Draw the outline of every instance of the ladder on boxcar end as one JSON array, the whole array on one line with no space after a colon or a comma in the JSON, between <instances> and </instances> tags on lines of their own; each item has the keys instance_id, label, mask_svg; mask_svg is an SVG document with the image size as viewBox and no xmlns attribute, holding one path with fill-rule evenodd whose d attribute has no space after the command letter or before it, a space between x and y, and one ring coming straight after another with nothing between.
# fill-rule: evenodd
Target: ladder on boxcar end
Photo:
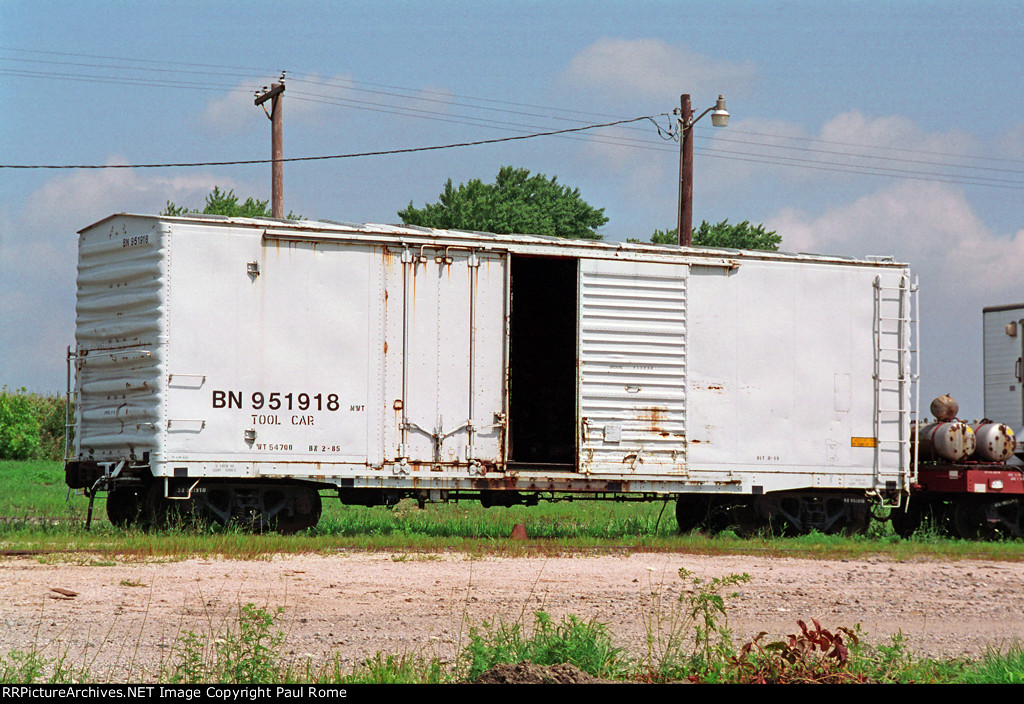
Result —
<instances>
[{"instance_id":1,"label":"ladder on boxcar end","mask_svg":"<svg viewBox=\"0 0 1024 704\"><path fill-rule=\"evenodd\" d=\"M874 350L874 424L875 450L874 467L876 489L881 484L882 476L893 464L887 460L896 454L901 486L894 487L886 481L885 490L899 488L895 501L883 501L883 505L899 507L917 476L917 444L913 442L911 428L918 420L919 398L919 310L918 281L903 273L897 285L885 285L880 275L874 279L874 317L873 328Z\"/></svg>"},{"instance_id":2,"label":"ladder on boxcar end","mask_svg":"<svg viewBox=\"0 0 1024 704\"><path fill-rule=\"evenodd\" d=\"M72 452L73 439L75 428L75 408L77 404L78 356L77 348L73 351L68 345L66 361L66 394L65 398L64 451L63 459L65 463L73 459ZM72 365L74 365L75 372L74 381L72 375Z\"/></svg>"}]
</instances>

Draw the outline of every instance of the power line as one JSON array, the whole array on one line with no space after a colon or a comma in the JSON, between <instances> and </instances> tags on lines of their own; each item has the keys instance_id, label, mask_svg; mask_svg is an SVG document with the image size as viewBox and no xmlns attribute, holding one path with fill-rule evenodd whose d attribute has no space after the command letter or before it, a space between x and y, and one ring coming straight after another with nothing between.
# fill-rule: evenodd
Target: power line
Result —
<instances>
[{"instance_id":1,"label":"power line","mask_svg":"<svg viewBox=\"0 0 1024 704\"><path fill-rule=\"evenodd\" d=\"M214 71L177 68L164 68L120 66L96 63L73 62L4 57L0 57L4 61L15 61L21 63L42 64L62 66L70 66L84 68L95 68L119 71L135 71L157 73L189 74L206 76L210 75L231 76L246 78L254 78L253 74L221 71Z\"/></svg>"},{"instance_id":2,"label":"power line","mask_svg":"<svg viewBox=\"0 0 1024 704\"><path fill-rule=\"evenodd\" d=\"M131 85L149 87L185 89L191 89L212 92L242 92L251 94L252 90L224 84L205 83L201 85L189 82L148 78L148 79L108 76L98 76L90 74L72 74L38 71L32 71L21 69L0 69L0 75L5 75L18 77L45 78L60 80L74 80L78 82L87 82L120 85Z\"/></svg>"},{"instance_id":3,"label":"power line","mask_svg":"<svg viewBox=\"0 0 1024 704\"><path fill-rule=\"evenodd\" d=\"M925 160L862 154L844 151L817 149L809 147L798 147L774 145L746 140L733 139L728 137L716 136L715 141L783 149L848 157L858 159L867 159L947 167L1000 172L1024 175L1024 170L969 165Z\"/></svg>"},{"instance_id":4,"label":"power line","mask_svg":"<svg viewBox=\"0 0 1024 704\"><path fill-rule=\"evenodd\" d=\"M905 152L932 156L949 157L977 160L1010 162L1015 163L1024 163L1024 159L971 155L967 154L961 154L895 147L887 147L854 142L849 142L808 137L802 137L765 133L755 131L731 130L733 133L767 137L775 139L814 142L844 146L850 146L868 149L886 151Z\"/></svg>"},{"instance_id":5,"label":"power line","mask_svg":"<svg viewBox=\"0 0 1024 704\"><path fill-rule=\"evenodd\" d=\"M653 140L614 135L575 136L571 134L600 126L622 125L628 130L639 129L627 124L644 118L618 119L614 122L566 129L555 129L463 114L449 114L440 111L313 93L292 92L296 100L494 129L533 132L519 136L412 149L287 159L293 161L389 154L483 144L549 135L638 149L674 151ZM446 91L423 90L359 81L338 81L308 74L304 77L291 76L288 80L399 99L445 104L468 109L563 121L580 121L562 114L544 114L531 111L464 103L459 100L582 115L615 117L598 113L452 94ZM709 149L698 152L713 157L773 165L869 175L911 178L972 185L1018 188L1021 182L973 174L958 175L924 170L900 169L824 159L803 159L785 155ZM764 149L822 154L853 160L875 160L956 169L1022 174L1020 170L825 149L746 140L716 135L715 141L750 145ZM65 73L0 69L0 75L212 91L252 92L238 86L188 83L151 77L139 78L81 73ZM748 131L733 128L729 134L752 136L895 153L902 153L980 161L1020 163L1024 160L948 153ZM225 72L221 70L259 72L261 81L273 71L261 68L228 66L0 47L4 51L123 62L195 67L218 71L178 71L186 73L249 77L245 74ZM129 71L168 72L172 69L0 57L7 60ZM137 165L142 168L268 163L272 160ZM128 165L0 165L4 168L132 168ZM360 86L373 86L379 90Z\"/></svg>"},{"instance_id":6,"label":"power line","mask_svg":"<svg viewBox=\"0 0 1024 704\"><path fill-rule=\"evenodd\" d=\"M231 66L163 60L142 59L129 57L116 57L101 55L74 53L0 46L0 51L7 51L58 56L62 56L142 63L213 68L241 70L270 74L278 73L280 69L273 69Z\"/></svg>"},{"instance_id":7,"label":"power line","mask_svg":"<svg viewBox=\"0 0 1024 704\"><path fill-rule=\"evenodd\" d=\"M455 99L597 117L620 119L624 116L455 94L429 89L419 89L362 81L339 82L310 74L297 75L290 71L289 80L413 100L446 103L477 110L505 111L514 114L563 120L570 119L559 115L549 115L460 103L450 100ZM212 73L216 75L233 75L261 80L281 72L275 69L135 58L126 57L39 50L0 46L0 51L134 63L139 63L251 72L258 74L223 73L198 71L187 73ZM1024 163L1024 159L989 157L867 144L769 133L732 128L730 134L744 134L775 139L821 143L881 151L901 152L962 159ZM120 83L131 85L151 85L155 87L179 87L208 90L206 86L165 82L153 83L140 79L84 74L69 74L20 72L0 70L0 75L75 79L84 78L97 82ZM66 62L0 57L0 60L27 61L107 68L118 70L158 71L165 72L177 70L135 66L88 64L70 61ZM241 89L235 86L221 86L227 90L252 93L252 89ZM858 158L874 158L896 160L891 157L849 154ZM748 142L760 146L774 146L780 149L800 149L795 147ZM312 96L330 99L335 96L308 94ZM375 90L359 86L370 86L387 90ZM987 168L963 165L963 168ZM388 106L401 113L400 107ZM441 96L436 98L422 97L426 95ZM343 103L334 103L348 107L354 107Z\"/></svg>"},{"instance_id":8,"label":"power line","mask_svg":"<svg viewBox=\"0 0 1024 704\"><path fill-rule=\"evenodd\" d=\"M613 122L559 130L484 140L390 150L354 153L286 158L278 161L283 162L298 162L386 155L417 152L482 145L576 132L653 119L665 115L644 116ZM102 169L135 168L159 168L213 166L244 165L274 163L273 159L150 164L56 165L22 165L0 164L0 168L21 169Z\"/></svg>"},{"instance_id":9,"label":"power line","mask_svg":"<svg viewBox=\"0 0 1024 704\"><path fill-rule=\"evenodd\" d=\"M988 187L1015 189L1024 189L1024 182L1009 181L1004 179L989 179L989 177L977 177L973 180L969 177L961 177L927 172L893 169L885 167L878 167L834 164L830 162L818 162L782 156L758 158L764 155L708 149L704 149L697 152L708 157L753 163L835 172L937 182ZM1004 183L980 181L975 179L1003 181ZM779 159L801 162L805 163L788 163Z\"/></svg>"},{"instance_id":10,"label":"power line","mask_svg":"<svg viewBox=\"0 0 1024 704\"><path fill-rule=\"evenodd\" d=\"M701 148L698 153L710 156L755 163L867 175L898 177L977 186L1024 187L1024 182L979 175L958 176L934 172L822 160L804 159L796 157L709 148ZM321 100L306 97L310 93L295 93L295 99L311 102L337 105L389 114L399 114L457 124L505 130L527 129L535 130L544 128L506 121L464 116L448 116L440 112L411 108L404 110L383 104L349 99ZM604 135L581 137L562 135L568 139L582 139L594 143L660 151L668 153L677 151L654 141ZM844 156L856 159L869 159L873 157L846 152L805 148L781 147L801 151ZM956 164L918 160L876 157L902 163L913 163L958 168ZM713 142L724 141L773 148L777 145L740 140L733 140L716 135ZM1014 173L1023 173L1015 170L964 166L962 168Z\"/></svg>"}]
</instances>

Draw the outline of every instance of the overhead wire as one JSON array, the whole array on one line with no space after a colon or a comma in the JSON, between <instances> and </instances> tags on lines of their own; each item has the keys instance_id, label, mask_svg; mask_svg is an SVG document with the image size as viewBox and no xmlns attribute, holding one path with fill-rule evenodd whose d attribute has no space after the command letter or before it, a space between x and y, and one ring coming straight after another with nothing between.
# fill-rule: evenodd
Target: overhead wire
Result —
<instances>
[{"instance_id":1,"label":"overhead wire","mask_svg":"<svg viewBox=\"0 0 1024 704\"><path fill-rule=\"evenodd\" d=\"M657 116L641 116L626 120L531 134L430 146L365 152L285 158L279 160L268 159L142 164L77 164L55 165L32 165L0 164L0 168L21 169L105 169L185 167L238 165L314 161L419 152L514 141L581 131L652 119Z\"/></svg>"},{"instance_id":2,"label":"overhead wire","mask_svg":"<svg viewBox=\"0 0 1024 704\"><path fill-rule=\"evenodd\" d=\"M761 163L866 175L900 177L977 186L1024 187L1024 182L979 175L969 177L925 171L851 163L822 161L789 156L721 149L703 148L696 151L710 157ZM414 108L400 109L378 103L342 98L319 100L297 91L292 96L297 99L387 113L408 115L458 124L521 131L538 128L532 125L476 117L452 116L445 113ZM653 142L619 136L589 135L585 137L566 137L607 144L660 151L676 151ZM802 148L797 150L863 159L868 157L848 152ZM771 148L775 145L733 139L716 136L714 142L730 142ZM921 160L905 160L889 158L889 161L951 167L959 165ZM984 167L972 167L985 170L1010 173L1024 173L1013 170ZM668 138L659 126L655 123L663 139Z\"/></svg>"},{"instance_id":3,"label":"overhead wire","mask_svg":"<svg viewBox=\"0 0 1024 704\"><path fill-rule=\"evenodd\" d=\"M861 142L850 142L834 140L826 140L820 138L773 134L747 130L737 129L732 131L739 134L747 134L772 138L799 141L805 141L856 147L866 149L913 153L943 157L953 157L967 159L1003 162L1024 163L1024 159L989 156L980 156L961 153L937 152L926 150L908 148L865 144Z\"/></svg>"},{"instance_id":4,"label":"overhead wire","mask_svg":"<svg viewBox=\"0 0 1024 704\"><path fill-rule=\"evenodd\" d=\"M96 76L87 74L76 74L10 69L0 69L0 75L40 78L49 78L57 80L65 80L72 79L83 82L119 85L130 85L150 87L160 87L196 90L211 92L244 92L251 93L251 89L242 89L238 87L225 84L215 84L207 83L200 85L191 82L155 79L151 78L146 80L123 77Z\"/></svg>"},{"instance_id":5,"label":"overhead wire","mask_svg":"<svg viewBox=\"0 0 1024 704\"><path fill-rule=\"evenodd\" d=\"M622 130L637 130L635 123L645 119L653 121L662 140L678 138L669 127L664 133L652 116L622 120L619 116L511 101L452 94L443 90L419 89L303 74L288 76L288 82L331 88L404 101L438 104L464 111L481 111L580 124L581 119L567 115L615 117L613 122L560 129L463 114L307 91L288 91L290 99L520 133L512 137L413 148L306 157L288 158L283 161L300 161L404 153L501 142L543 136L553 136L637 149L675 151L649 138L631 137L621 134L576 134L597 127L617 126ZM771 138L771 143L716 135L712 147L699 148L696 152L711 157L754 163L857 174L905 178L1007 188L1024 188L1024 182L972 173L978 171L1024 175L1022 170L842 150L793 146L779 141L809 142L881 152L914 154L957 159L1024 164L1024 160L945 153L734 129L729 134ZM20 59L0 56L1 60L63 65L106 70L220 75L260 81L280 72L268 69L22 49L0 46L0 51L122 62L114 65L43 59ZM63 73L0 68L0 75L5 75L226 92L253 92L248 88L237 85L169 81L151 76L145 78L77 73ZM269 159L135 165L139 168L157 168L163 166L204 166L270 163ZM0 165L0 168L126 168L130 165ZM958 173L909 168L905 169L870 164L863 161L883 161L962 171ZM770 153L719 149L722 143L746 144ZM792 157L787 150L853 161ZM206 70L184 70L123 64L127 63L193 67ZM696 133L697 140L711 139Z\"/></svg>"}]
</instances>

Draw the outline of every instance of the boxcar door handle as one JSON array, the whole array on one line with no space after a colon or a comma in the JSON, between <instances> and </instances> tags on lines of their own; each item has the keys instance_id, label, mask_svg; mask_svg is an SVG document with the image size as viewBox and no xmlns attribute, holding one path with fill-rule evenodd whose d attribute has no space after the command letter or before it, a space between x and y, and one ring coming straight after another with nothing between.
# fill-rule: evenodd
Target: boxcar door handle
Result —
<instances>
[{"instance_id":1,"label":"boxcar door handle","mask_svg":"<svg viewBox=\"0 0 1024 704\"><path fill-rule=\"evenodd\" d=\"M1022 358L1019 356L1015 363L1015 376L1019 383L1020 382L1024 381L1024 378L1022 378Z\"/></svg>"}]
</instances>

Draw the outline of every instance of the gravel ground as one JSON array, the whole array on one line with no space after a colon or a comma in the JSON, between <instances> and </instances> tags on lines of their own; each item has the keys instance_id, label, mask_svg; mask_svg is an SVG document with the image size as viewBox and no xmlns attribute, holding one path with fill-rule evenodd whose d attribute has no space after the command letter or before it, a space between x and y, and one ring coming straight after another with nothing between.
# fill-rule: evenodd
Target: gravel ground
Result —
<instances>
[{"instance_id":1,"label":"gravel ground","mask_svg":"<svg viewBox=\"0 0 1024 704\"><path fill-rule=\"evenodd\" d=\"M119 681L142 679L172 659L172 646L185 631L219 634L238 619L239 606L250 603L269 610L284 607L280 625L287 633L284 654L320 661L335 653L348 666L379 651L392 654L419 653L451 660L467 637L468 624L497 619L532 621L532 612L543 608L556 619L568 613L608 623L618 643L641 656L655 598L672 604L687 585L676 574L681 566L704 578L747 572L752 576L729 605L729 623L739 642L763 630L776 637L796 631L796 620L816 618L828 629L860 623L870 642L887 642L890 635L901 630L911 651L930 656L977 656L988 647L1004 647L1024 636L1024 563L965 560L961 561L822 560L653 553L547 558L470 557L460 554L403 554L346 552L330 556L288 556L256 561L206 559L119 562L115 564L43 564L30 556L0 560L0 652L34 648L87 665L95 675Z\"/></svg>"}]
</instances>

